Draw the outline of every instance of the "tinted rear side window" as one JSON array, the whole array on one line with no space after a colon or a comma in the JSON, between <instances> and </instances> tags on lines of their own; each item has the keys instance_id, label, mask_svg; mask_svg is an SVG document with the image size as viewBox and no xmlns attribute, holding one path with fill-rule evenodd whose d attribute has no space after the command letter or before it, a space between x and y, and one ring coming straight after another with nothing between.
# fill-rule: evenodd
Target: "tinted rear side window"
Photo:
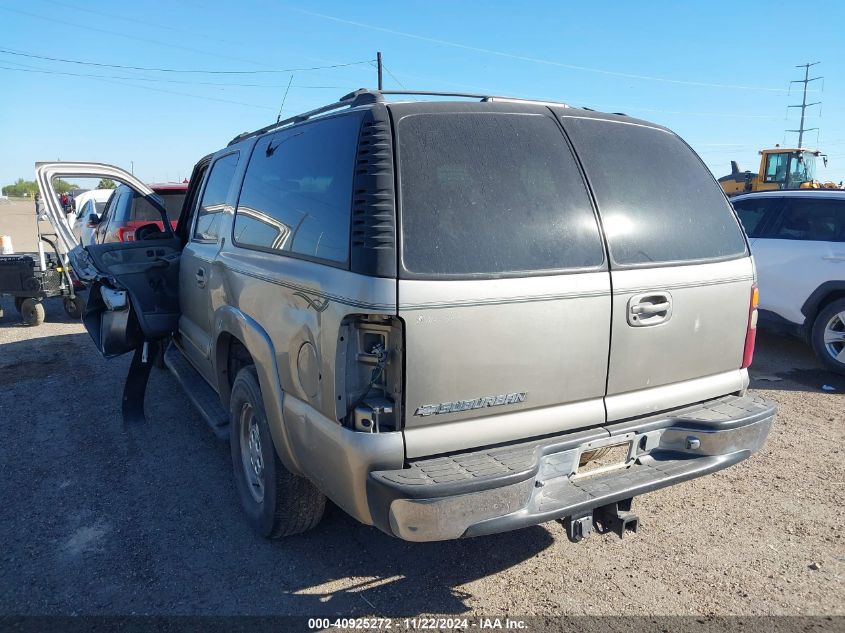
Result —
<instances>
[{"instance_id":1,"label":"tinted rear side window","mask_svg":"<svg viewBox=\"0 0 845 633\"><path fill-rule=\"evenodd\" d=\"M782 202L780 198L769 197L767 198L751 198L734 202L734 206L745 230L748 236L752 238L759 237L767 223L771 222L771 218L781 206Z\"/></svg>"},{"instance_id":2,"label":"tinted rear side window","mask_svg":"<svg viewBox=\"0 0 845 633\"><path fill-rule=\"evenodd\" d=\"M500 113L441 113L404 116L398 124L401 200L402 263L408 273L425 275L488 275L592 267L602 265L604 256L598 228L583 180L561 131L553 119L547 116Z\"/></svg>"},{"instance_id":3,"label":"tinted rear side window","mask_svg":"<svg viewBox=\"0 0 845 633\"><path fill-rule=\"evenodd\" d=\"M786 198L784 210L777 225L770 236L774 239L788 239L810 241L845 242L845 200L832 198L795 198Z\"/></svg>"},{"instance_id":4,"label":"tinted rear side window","mask_svg":"<svg viewBox=\"0 0 845 633\"><path fill-rule=\"evenodd\" d=\"M156 208L140 195L136 195L133 202L130 221L140 221L159 222L162 220L160 211ZM157 195L162 199L167 213L168 219L175 220L179 218L181 210L185 197L185 192L180 190L168 191L157 191Z\"/></svg>"},{"instance_id":5,"label":"tinted rear side window","mask_svg":"<svg viewBox=\"0 0 845 633\"><path fill-rule=\"evenodd\" d=\"M296 127L264 137L256 144L247 168L235 217L234 240L238 245L305 256L337 263L346 263L349 257L350 225L354 163L360 120L355 116L341 116Z\"/></svg>"},{"instance_id":6,"label":"tinted rear side window","mask_svg":"<svg viewBox=\"0 0 845 633\"><path fill-rule=\"evenodd\" d=\"M563 116L562 120L582 161L595 194L613 261L620 265L645 265L655 263L695 261L733 258L746 253L745 240L731 208L719 186L695 154L674 134L646 126L606 120Z\"/></svg>"}]
</instances>

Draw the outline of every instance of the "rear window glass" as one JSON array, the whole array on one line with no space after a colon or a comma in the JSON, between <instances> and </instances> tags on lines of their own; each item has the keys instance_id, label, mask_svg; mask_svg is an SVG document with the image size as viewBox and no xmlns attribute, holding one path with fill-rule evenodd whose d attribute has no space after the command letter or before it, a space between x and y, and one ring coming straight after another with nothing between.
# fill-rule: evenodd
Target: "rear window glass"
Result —
<instances>
[{"instance_id":1,"label":"rear window glass","mask_svg":"<svg viewBox=\"0 0 845 633\"><path fill-rule=\"evenodd\" d=\"M489 275L601 266L604 258L600 235L583 180L559 127L552 118L540 115L482 113L415 114L402 118L398 127L401 190L402 262L407 273L430 275Z\"/></svg>"},{"instance_id":2,"label":"rear window glass","mask_svg":"<svg viewBox=\"0 0 845 633\"><path fill-rule=\"evenodd\" d=\"M742 231L720 187L694 153L674 134L646 126L598 119L562 117L594 190L613 261L621 265L643 265L656 263L727 259L745 254L746 248Z\"/></svg>"},{"instance_id":3,"label":"rear window glass","mask_svg":"<svg viewBox=\"0 0 845 633\"><path fill-rule=\"evenodd\" d=\"M775 212L780 208L781 202L780 198L752 198L734 202L734 207L746 232L749 237L755 238L759 236L765 223L765 218Z\"/></svg>"},{"instance_id":4,"label":"rear window glass","mask_svg":"<svg viewBox=\"0 0 845 633\"><path fill-rule=\"evenodd\" d=\"M140 196L136 196L134 202L131 216L131 221L142 221L157 222L162 220L159 210L144 198ZM169 221L178 220L185 197L186 191L175 190L177 191L160 191L156 193L163 200Z\"/></svg>"}]
</instances>

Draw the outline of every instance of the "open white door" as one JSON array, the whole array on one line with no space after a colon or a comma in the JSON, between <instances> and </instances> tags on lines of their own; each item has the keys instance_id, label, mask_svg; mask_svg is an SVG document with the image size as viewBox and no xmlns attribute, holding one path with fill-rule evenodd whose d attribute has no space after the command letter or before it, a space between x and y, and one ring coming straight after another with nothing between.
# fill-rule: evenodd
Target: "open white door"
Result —
<instances>
[{"instance_id":1,"label":"open white door","mask_svg":"<svg viewBox=\"0 0 845 633\"><path fill-rule=\"evenodd\" d=\"M53 186L53 179L58 178L87 178L110 179L126 185L149 199L152 204L163 211L163 208L154 192L145 184L133 175L118 167L102 163L86 162L58 161L54 162L37 162L35 166L36 179L48 219L55 229L58 239L57 248L61 250L60 256L67 254L70 258L74 271L81 279L90 281L98 277L98 272L76 238L62 210L58 195Z\"/></svg>"},{"instance_id":2,"label":"open white door","mask_svg":"<svg viewBox=\"0 0 845 633\"><path fill-rule=\"evenodd\" d=\"M178 322L178 272L182 245L174 233L161 200L150 188L131 174L117 167L98 163L76 162L38 162L36 166L36 177L45 205L45 211L58 236L57 247L66 251L75 274L84 281L93 284L88 299L83 322L100 350L107 357L135 349L145 342L164 339L175 330ZM134 241L97 244L81 247L65 218L52 183L57 178L107 178L126 185L161 213L162 221L142 226L136 230Z\"/></svg>"}]
</instances>

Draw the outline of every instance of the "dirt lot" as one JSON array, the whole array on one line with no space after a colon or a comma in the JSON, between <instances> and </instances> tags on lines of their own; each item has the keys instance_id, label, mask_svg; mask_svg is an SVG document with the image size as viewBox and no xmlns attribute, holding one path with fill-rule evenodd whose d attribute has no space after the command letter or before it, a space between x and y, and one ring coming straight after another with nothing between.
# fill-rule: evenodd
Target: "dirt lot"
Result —
<instances>
[{"instance_id":1,"label":"dirt lot","mask_svg":"<svg viewBox=\"0 0 845 633\"><path fill-rule=\"evenodd\" d=\"M120 395L129 357L106 361L97 354L80 324L68 320L57 301L48 302L48 322L36 329L22 326L9 298L0 299L5 312L0 327L0 614L294 614L299 615L534 614L845 614L845 545L843 537L845 477L845 379L821 371L805 346L791 339L761 334L754 369L754 390L780 403L780 413L764 451L736 467L639 498L634 506L641 519L640 533L620 540L615 535L595 535L578 545L569 543L560 524L554 522L514 533L441 544L407 544L357 523L336 509L310 534L275 543L254 537L242 520L233 483L228 445L217 440L186 401L175 381L165 372L154 371L147 397L147 424L125 428L120 417ZM6 217L7 206L0 208L0 234Z\"/></svg>"},{"instance_id":2,"label":"dirt lot","mask_svg":"<svg viewBox=\"0 0 845 633\"><path fill-rule=\"evenodd\" d=\"M0 235L10 235L13 239L13 246L17 252L34 252L37 248L35 204L33 200L19 199L0 200ZM52 229L48 223L43 223L42 230L51 233Z\"/></svg>"}]
</instances>

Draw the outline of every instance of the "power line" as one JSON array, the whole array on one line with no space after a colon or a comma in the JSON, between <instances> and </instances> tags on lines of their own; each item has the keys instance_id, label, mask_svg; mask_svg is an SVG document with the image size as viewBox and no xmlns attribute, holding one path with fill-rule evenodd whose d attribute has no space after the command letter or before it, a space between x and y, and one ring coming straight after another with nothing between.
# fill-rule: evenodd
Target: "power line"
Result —
<instances>
[{"instance_id":1,"label":"power line","mask_svg":"<svg viewBox=\"0 0 845 633\"><path fill-rule=\"evenodd\" d=\"M538 98L538 100L554 100L558 99L571 105L577 103L587 104L592 108L603 108L608 111L643 112L651 114L665 114L686 116L761 119L780 119L781 115L765 115L734 112L706 112L667 110L615 104L606 104L594 102L590 98L580 97L575 98L557 97L549 97L547 98ZM465 84L444 81L444 83L483 92L489 94L507 94L508 91L503 91ZM402 72L403 76L429 81L438 81L432 78ZM400 80L384 66L385 71L405 89Z\"/></svg>"},{"instance_id":2,"label":"power line","mask_svg":"<svg viewBox=\"0 0 845 633\"><path fill-rule=\"evenodd\" d=\"M255 66L273 68L264 60L259 61L220 53L220 44L225 42L216 37L210 38L206 35L201 36L208 39L214 39L217 48L213 51L199 49L173 43L169 41L163 41L146 38L131 34L118 31L112 28L107 29L94 27L87 23L81 24L28 12L0 6L0 10L3 10L47 21L104 34L157 45L224 59L247 63ZM102 15L113 18L133 21L150 26L158 26L164 28L160 24L121 17L114 14L103 13ZM338 61L307 57L328 64L338 64ZM189 35L198 35L180 28L180 31ZM309 71L318 75L323 74L318 71ZM237 48L233 45L224 49ZM334 80L339 78L326 75Z\"/></svg>"},{"instance_id":3,"label":"power line","mask_svg":"<svg viewBox=\"0 0 845 633\"><path fill-rule=\"evenodd\" d=\"M142 20L103 11L99 11L68 3L55 0L41 0L44 2L70 9L77 12L82 12L140 25L154 27L205 39L211 40L219 44L220 40L207 34L190 31L176 27L172 25Z\"/></svg>"},{"instance_id":4,"label":"power line","mask_svg":"<svg viewBox=\"0 0 845 633\"><path fill-rule=\"evenodd\" d=\"M382 64L382 66L385 71L393 80L397 82L397 84L404 90L408 89L406 87L386 66Z\"/></svg>"},{"instance_id":5,"label":"power line","mask_svg":"<svg viewBox=\"0 0 845 633\"><path fill-rule=\"evenodd\" d=\"M114 75L103 75L87 73L78 73L39 68L28 66L21 68L11 68L0 65L0 69L24 72L99 79L114 79L124 81L138 81L158 83L168 83L182 85L196 85L226 88L227 87L253 87L273 89L283 88L287 85L239 83L203 82L185 80L141 77L130 77ZM304 89L324 89L349 90L350 86L326 86L292 85L291 88ZM6 61L1 63L14 63Z\"/></svg>"},{"instance_id":6,"label":"power line","mask_svg":"<svg viewBox=\"0 0 845 633\"><path fill-rule=\"evenodd\" d=\"M564 68L572 70L601 74L626 78L692 86L771 92L786 92L786 89L743 85L702 82L688 80L674 79L595 68L564 63L546 59L528 56L468 45L456 42L434 38L377 26L301 9L290 7L291 11L327 20L417 40L460 49L522 61Z\"/></svg>"},{"instance_id":7,"label":"power line","mask_svg":"<svg viewBox=\"0 0 845 633\"><path fill-rule=\"evenodd\" d=\"M176 49L224 59L240 61L249 61L216 52L198 49L170 42L151 39L121 32L111 29L98 28L89 24L82 24L54 17L50 17L7 7L0 6L0 10L9 12L63 25L99 33L112 37L117 37Z\"/></svg>"},{"instance_id":8,"label":"power line","mask_svg":"<svg viewBox=\"0 0 845 633\"><path fill-rule=\"evenodd\" d=\"M280 69L236 70L181 69L134 66L103 63L52 57L0 48L0 53L57 62L99 67L151 72L182 73L225 75L242 75L276 73L288 74L292 72L301 72L346 67L365 64L369 64L374 60L368 60L311 67Z\"/></svg>"},{"instance_id":9,"label":"power line","mask_svg":"<svg viewBox=\"0 0 845 633\"><path fill-rule=\"evenodd\" d=\"M188 93L142 85L135 85L101 77L90 76L91 79L107 83L133 88L169 94L222 103L244 106L253 108L275 110L272 107L233 100ZM33 69L25 69L11 68L0 66L0 69L9 70L29 70L32 72L45 72L49 74L67 74L76 75L69 73L60 73L49 71L40 71Z\"/></svg>"}]
</instances>

